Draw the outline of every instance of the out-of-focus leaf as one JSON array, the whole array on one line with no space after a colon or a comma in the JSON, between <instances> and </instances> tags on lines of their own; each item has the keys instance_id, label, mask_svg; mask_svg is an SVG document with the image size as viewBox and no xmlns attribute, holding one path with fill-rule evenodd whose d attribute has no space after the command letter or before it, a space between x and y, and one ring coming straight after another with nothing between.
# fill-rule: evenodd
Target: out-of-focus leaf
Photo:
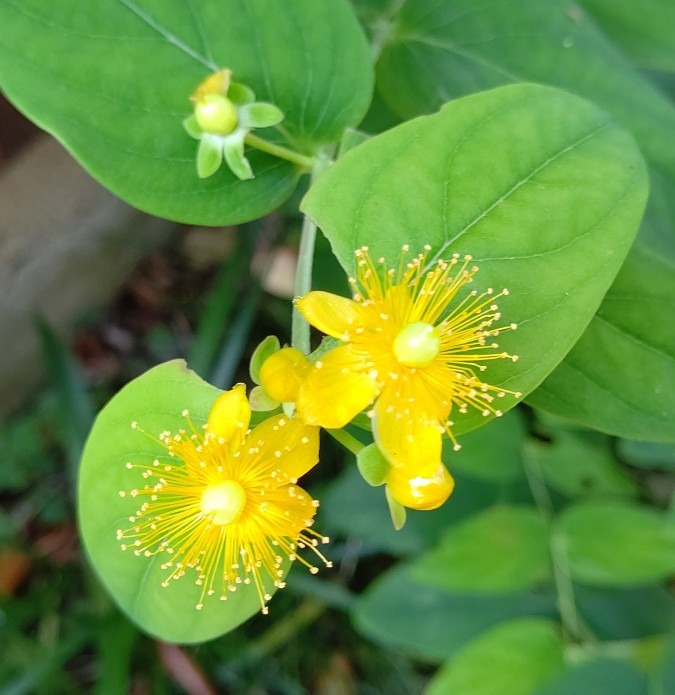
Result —
<instances>
[{"instance_id":1,"label":"out-of-focus leaf","mask_svg":"<svg viewBox=\"0 0 675 695\"><path fill-rule=\"evenodd\" d=\"M647 683L645 677L634 667L628 663L616 659L602 658L565 669L554 681L532 692L532 695L648 695Z\"/></svg>"},{"instance_id":2,"label":"out-of-focus leaf","mask_svg":"<svg viewBox=\"0 0 675 695\"><path fill-rule=\"evenodd\" d=\"M521 416L516 408L478 431L468 433L460 439L461 448L458 452L448 446L444 451L443 460L452 473L459 471L468 476L482 479L489 482L498 483L515 480L523 475L522 450L525 439L525 427Z\"/></svg>"},{"instance_id":3,"label":"out-of-focus leaf","mask_svg":"<svg viewBox=\"0 0 675 695\"><path fill-rule=\"evenodd\" d=\"M524 616L553 616L555 612L555 599L551 591L513 594L506 596L468 596L464 594L453 594L413 579L409 566L398 566L377 579L358 600L352 613L357 628L371 639L386 646L404 650L411 655L438 662L452 655L465 644L487 629L504 621Z\"/></svg>"},{"instance_id":4,"label":"out-of-focus leaf","mask_svg":"<svg viewBox=\"0 0 675 695\"><path fill-rule=\"evenodd\" d=\"M425 691L427 695L447 695L451 693L470 693L474 695L531 695L536 688L554 678L563 669L563 649L558 626L550 620L524 618L495 626L466 645L446 663L434 677Z\"/></svg>"},{"instance_id":5,"label":"out-of-focus leaf","mask_svg":"<svg viewBox=\"0 0 675 695\"><path fill-rule=\"evenodd\" d=\"M537 466L548 484L566 496L573 497L595 494L602 494L632 497L637 495L637 484L621 467L611 452L609 437L564 431L558 431L553 436L553 442L544 442L532 439L525 444L526 455L530 458L532 464Z\"/></svg>"},{"instance_id":6,"label":"out-of-focus leaf","mask_svg":"<svg viewBox=\"0 0 675 695\"><path fill-rule=\"evenodd\" d=\"M650 0L638 3L628 0L581 0L581 4L597 20L601 27L640 67L675 72L675 36L672 29L675 24L675 5L669 0Z\"/></svg>"},{"instance_id":7,"label":"out-of-focus leaf","mask_svg":"<svg viewBox=\"0 0 675 695\"><path fill-rule=\"evenodd\" d=\"M628 588L595 587L576 585L574 594L578 609L583 619L597 637L602 640L637 640L675 631L675 598L663 585L651 585Z\"/></svg>"},{"instance_id":8,"label":"out-of-focus leaf","mask_svg":"<svg viewBox=\"0 0 675 695\"><path fill-rule=\"evenodd\" d=\"M622 439L618 441L618 453L621 458L631 465L641 468L653 468L660 469L675 470L675 444L662 444L647 442L642 442Z\"/></svg>"},{"instance_id":9,"label":"out-of-focus leaf","mask_svg":"<svg viewBox=\"0 0 675 695\"><path fill-rule=\"evenodd\" d=\"M544 519L534 507L519 507L499 505L476 514L449 528L442 538L438 547L429 551L412 564L411 575L414 580L458 593L477 594L499 594L525 590L548 579L551 573L548 535Z\"/></svg>"},{"instance_id":10,"label":"out-of-focus leaf","mask_svg":"<svg viewBox=\"0 0 675 695\"><path fill-rule=\"evenodd\" d=\"M675 573L675 526L662 514L649 508L620 503L590 501L573 505L564 511L557 521L557 531L564 543L572 577L577 581L591 585L608 586L629 586L643 584L663 579Z\"/></svg>"}]
</instances>

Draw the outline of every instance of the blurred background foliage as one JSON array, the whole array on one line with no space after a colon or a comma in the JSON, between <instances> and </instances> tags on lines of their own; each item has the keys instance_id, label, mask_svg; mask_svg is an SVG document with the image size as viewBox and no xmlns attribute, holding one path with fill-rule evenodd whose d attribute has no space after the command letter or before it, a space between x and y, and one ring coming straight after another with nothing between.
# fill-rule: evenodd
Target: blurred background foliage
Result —
<instances>
[{"instance_id":1,"label":"blurred background foliage","mask_svg":"<svg viewBox=\"0 0 675 695\"><path fill-rule=\"evenodd\" d=\"M675 444L665 435L652 442L616 436L674 428L675 413L638 411L629 423L621 390L586 400L572 397L590 386L559 369L556 384L510 414L462 438L463 450L446 456L458 486L449 503L434 512L411 514L404 530L394 532L382 493L364 484L350 455L326 437L321 463L306 483L321 503L317 527L331 537L330 556L336 567L315 577L294 572L265 615L208 644L187 648L157 642L141 634L115 609L89 570L79 546L74 513L74 482L81 449L95 413L122 385L156 363L181 356L206 379L222 388L247 379L248 357L265 335L289 335L293 269L301 220L296 214L302 188L280 210L254 223L223 229L181 227L161 249L145 256L112 302L83 316L67 341L45 316L36 323L48 376L44 389L0 427L0 695L89 693L330 695L415 693L479 695L666 695L675 691ZM652 305L630 319L640 325L651 320L656 344L667 330L673 250L670 187L675 185L672 154L674 42L667 32L672 2L653 0L640 9L636 3L587 0L581 3L528 4L500 1L478 10L470 2L353 1L378 57L376 98L361 128L375 133L459 95L522 78L562 86L595 101L633 131L652 167L654 196L628 272L644 278L644 258L658 268L641 297ZM314 272L316 288L345 293L344 276L325 241L320 240ZM649 346L617 345L628 371L649 357ZM584 364L600 338L589 334L573 352L572 365ZM549 393L571 392L569 404L554 405ZM476 46L458 45L454 33L477 36ZM610 435L572 423L591 421ZM405 42L405 25L421 42ZM640 385L628 380L628 393Z\"/></svg>"}]
</instances>

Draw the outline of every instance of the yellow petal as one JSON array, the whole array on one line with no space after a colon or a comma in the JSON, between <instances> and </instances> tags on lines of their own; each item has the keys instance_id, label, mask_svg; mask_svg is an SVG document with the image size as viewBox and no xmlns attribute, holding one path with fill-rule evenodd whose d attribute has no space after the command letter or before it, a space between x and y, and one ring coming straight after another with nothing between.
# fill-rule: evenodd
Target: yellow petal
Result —
<instances>
[{"instance_id":1,"label":"yellow petal","mask_svg":"<svg viewBox=\"0 0 675 695\"><path fill-rule=\"evenodd\" d=\"M386 480L388 492L393 498L405 507L420 510L430 510L438 508L447 500L454 488L454 480L445 467L441 464L432 476L409 475L404 468L391 468Z\"/></svg>"},{"instance_id":2,"label":"yellow petal","mask_svg":"<svg viewBox=\"0 0 675 695\"><path fill-rule=\"evenodd\" d=\"M313 291L302 297L297 299L295 303L299 311L303 314L307 321L325 334L341 340L348 340L352 331L363 324L364 319L360 305L354 301L331 293L320 291Z\"/></svg>"},{"instance_id":3,"label":"yellow petal","mask_svg":"<svg viewBox=\"0 0 675 695\"><path fill-rule=\"evenodd\" d=\"M306 424L297 418L289 418L284 415L279 415L266 420L254 428L247 439L247 446L258 448L262 451L258 466L268 466L272 470L279 470L286 475L288 480L292 479L297 480L309 470L318 462L319 454L319 428Z\"/></svg>"},{"instance_id":4,"label":"yellow petal","mask_svg":"<svg viewBox=\"0 0 675 695\"><path fill-rule=\"evenodd\" d=\"M365 369L362 360L354 356L349 346L341 346L326 353L310 367L307 377L300 389L297 404L298 415L307 423L328 428L341 428L372 402L377 394L378 387L374 379Z\"/></svg>"},{"instance_id":5,"label":"yellow petal","mask_svg":"<svg viewBox=\"0 0 675 695\"><path fill-rule=\"evenodd\" d=\"M298 397L298 390L309 369L309 362L306 356L296 349L288 347L280 350L269 357L263 364L260 370L260 382L268 395L278 402L295 402Z\"/></svg>"},{"instance_id":6,"label":"yellow petal","mask_svg":"<svg viewBox=\"0 0 675 695\"><path fill-rule=\"evenodd\" d=\"M393 467L402 467L414 474L425 476L433 476L441 462L442 432L437 423L429 420L415 409L415 403L408 400L405 389L399 387L399 382L395 381L389 383L376 402L373 426L375 440Z\"/></svg>"},{"instance_id":7,"label":"yellow petal","mask_svg":"<svg viewBox=\"0 0 675 695\"><path fill-rule=\"evenodd\" d=\"M228 69L224 69L211 74L205 78L198 86L190 97L192 101L198 101L208 94L219 94L226 95L230 84L232 71Z\"/></svg>"},{"instance_id":8,"label":"yellow petal","mask_svg":"<svg viewBox=\"0 0 675 695\"><path fill-rule=\"evenodd\" d=\"M216 400L209 414L207 422L207 431L228 442L231 450L236 450L240 445L245 435L249 425L251 414L250 406L246 397L246 389L244 384L237 384L231 390L223 392Z\"/></svg>"}]
</instances>

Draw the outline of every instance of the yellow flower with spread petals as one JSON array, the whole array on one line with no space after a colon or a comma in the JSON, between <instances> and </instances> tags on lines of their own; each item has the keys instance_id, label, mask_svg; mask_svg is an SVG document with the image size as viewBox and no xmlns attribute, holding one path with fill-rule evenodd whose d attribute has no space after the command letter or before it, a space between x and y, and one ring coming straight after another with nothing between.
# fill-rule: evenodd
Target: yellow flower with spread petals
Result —
<instances>
[{"instance_id":1,"label":"yellow flower with spread petals","mask_svg":"<svg viewBox=\"0 0 675 695\"><path fill-rule=\"evenodd\" d=\"M500 350L493 339L503 331L517 328L514 324L494 326L502 318L494 301L508 291L461 292L473 279L478 270L468 256L428 262L429 248L406 263L407 246L397 269L387 268L384 258L375 263L365 247L357 251L357 277L350 279L354 299L314 290L296 301L299 310L311 324L342 343L313 362L300 363L297 355L274 355L267 366L268 378L262 382L268 393L276 392L280 400L295 400L298 414L306 423L339 429L374 402L371 412L375 440L393 468L388 483L392 494L404 505L430 509L442 503L452 490L452 480L441 464L442 437L445 432L459 449L452 432L451 412L477 408L484 414L502 415L495 401L507 394L520 395L483 382L477 374L486 369L485 361L518 358ZM283 360L294 367L303 378L286 378L282 389L278 378L274 378L275 362Z\"/></svg>"},{"instance_id":2,"label":"yellow flower with spread petals","mask_svg":"<svg viewBox=\"0 0 675 695\"><path fill-rule=\"evenodd\" d=\"M318 569L298 553L307 548L328 565L318 546L328 540L311 528L318 503L296 483L298 479L318 462L318 429L297 419L275 416L248 430L251 412L242 384L218 396L206 424L200 431L194 427L186 410L186 428L176 433L162 432L158 440L174 462L154 460L148 467L127 463L127 468L139 468L146 485L120 494L144 499L136 514L130 520L132 526L116 533L124 548L147 557L162 553L167 559L161 567L167 571L163 586L192 572L196 583L203 588L197 608L202 608L207 597L216 595L222 600L241 583L255 583L264 613L270 597L267 586L283 587L284 562L298 560L315 573Z\"/></svg>"}]
</instances>

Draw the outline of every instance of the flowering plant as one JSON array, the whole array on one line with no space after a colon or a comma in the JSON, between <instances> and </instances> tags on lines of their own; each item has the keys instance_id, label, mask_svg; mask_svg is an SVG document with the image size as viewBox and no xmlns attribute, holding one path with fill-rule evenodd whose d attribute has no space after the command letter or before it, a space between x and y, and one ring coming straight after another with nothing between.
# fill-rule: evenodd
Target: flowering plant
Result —
<instances>
[{"instance_id":1,"label":"flowering plant","mask_svg":"<svg viewBox=\"0 0 675 695\"><path fill-rule=\"evenodd\" d=\"M638 476L624 464L633 448L609 437L672 443L674 378L671 329L662 308L673 296L666 241L668 194L655 199L637 245L633 246L647 201L648 179L642 152L655 166L654 181L675 177L667 152L671 105L634 71L627 72L576 7L474 6L467 2L370 3L359 0L250 0L99 3L84 11L71 0L51 5L32 0L24 7L0 2L0 22L17 30L4 41L21 60L9 60L0 46L3 88L14 102L58 138L111 191L146 212L195 226L236 226L238 236L257 238L256 252L235 256L209 312L207 335L229 328L221 360L195 352L141 372L102 408L86 442L79 471L78 510L83 548L114 603L142 630L166 642L197 643L226 634L260 612L273 615L294 600L278 590L287 585L347 607L367 637L446 663L428 692L465 692L467 683L489 684L479 665L511 655L523 660L526 686L502 692L534 693L542 682L578 677L562 660L563 649L589 663L614 633L583 605L584 585L662 591L675 570L672 525L656 503L645 510ZM394 566L361 597L335 595L355 576L350 557L353 536L359 537L359 562L389 551ZM292 292L268 305L261 299L278 258L270 244L291 255ZM512 37L544 41L533 60ZM317 607L280 622L282 636ZM125 56L100 46L124 36ZM293 564L316 576L289 575ZM631 84L641 99L624 101Z\"/></svg>"}]
</instances>

